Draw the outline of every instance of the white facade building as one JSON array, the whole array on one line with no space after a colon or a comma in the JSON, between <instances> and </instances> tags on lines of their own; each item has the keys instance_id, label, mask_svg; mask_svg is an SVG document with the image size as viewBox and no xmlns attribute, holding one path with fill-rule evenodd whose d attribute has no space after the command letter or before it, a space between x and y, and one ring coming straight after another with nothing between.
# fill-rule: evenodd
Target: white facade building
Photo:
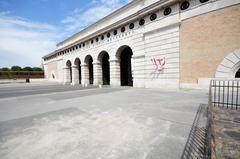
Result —
<instances>
[{"instance_id":1,"label":"white facade building","mask_svg":"<svg viewBox=\"0 0 240 159\"><path fill-rule=\"evenodd\" d=\"M233 78L238 77L240 65L240 40L239 36L240 30L240 0L135 0L130 3L62 42L57 45L57 50L43 57L44 63L45 76L50 80L54 80L62 83L75 85L80 84L86 86L90 84L98 85L103 84L109 84L113 86L126 86L154 88L206 87L210 78L216 77ZM230 64L222 64L225 58L230 59ZM226 28L229 32L224 31Z\"/></svg>"}]
</instances>

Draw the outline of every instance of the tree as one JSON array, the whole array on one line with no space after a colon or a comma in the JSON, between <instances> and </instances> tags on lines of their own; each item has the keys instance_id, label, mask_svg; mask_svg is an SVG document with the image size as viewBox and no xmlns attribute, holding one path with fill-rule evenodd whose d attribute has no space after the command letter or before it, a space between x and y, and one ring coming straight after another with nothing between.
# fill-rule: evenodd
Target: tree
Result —
<instances>
[{"instance_id":1,"label":"tree","mask_svg":"<svg viewBox=\"0 0 240 159\"><path fill-rule=\"evenodd\" d=\"M33 71L33 69L31 67L27 66L28 67L24 67L23 70L26 71Z\"/></svg>"},{"instance_id":2,"label":"tree","mask_svg":"<svg viewBox=\"0 0 240 159\"><path fill-rule=\"evenodd\" d=\"M32 67L33 71L43 71L43 69L39 67L33 67L33 69Z\"/></svg>"},{"instance_id":3,"label":"tree","mask_svg":"<svg viewBox=\"0 0 240 159\"><path fill-rule=\"evenodd\" d=\"M12 66L11 69L11 71L21 71L23 69L19 66Z\"/></svg>"},{"instance_id":4,"label":"tree","mask_svg":"<svg viewBox=\"0 0 240 159\"><path fill-rule=\"evenodd\" d=\"M10 68L4 67L0 70L5 71L9 71L9 69Z\"/></svg>"}]
</instances>

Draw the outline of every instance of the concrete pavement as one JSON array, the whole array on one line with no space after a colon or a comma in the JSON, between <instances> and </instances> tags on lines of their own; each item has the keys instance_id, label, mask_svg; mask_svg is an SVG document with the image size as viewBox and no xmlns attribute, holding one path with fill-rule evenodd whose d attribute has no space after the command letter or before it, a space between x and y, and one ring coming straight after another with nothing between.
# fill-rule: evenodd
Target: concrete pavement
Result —
<instances>
[{"instance_id":1,"label":"concrete pavement","mask_svg":"<svg viewBox=\"0 0 240 159\"><path fill-rule=\"evenodd\" d=\"M44 93L31 95L15 96L0 99L0 156L4 159L16 158L23 159L27 158L32 159L39 158L59 158L74 159L76 158L87 159L156 159L160 158L169 159L181 158L194 118L199 107L200 103L207 103L207 93L203 91L187 90L172 90L170 91L164 90L126 88L96 88L85 90L78 90ZM37 89L49 87L45 85ZM0 88L0 93L3 94Z\"/></svg>"},{"instance_id":2,"label":"concrete pavement","mask_svg":"<svg viewBox=\"0 0 240 159\"><path fill-rule=\"evenodd\" d=\"M1 84L0 87L0 98L9 98L14 97L31 95L38 94L42 94L58 92L62 92L87 89L98 88L95 86L83 87L80 85L75 86L67 85L61 85L57 83L45 82L43 83L37 82L33 83L24 83L18 84L20 83L8 84Z\"/></svg>"}]
</instances>

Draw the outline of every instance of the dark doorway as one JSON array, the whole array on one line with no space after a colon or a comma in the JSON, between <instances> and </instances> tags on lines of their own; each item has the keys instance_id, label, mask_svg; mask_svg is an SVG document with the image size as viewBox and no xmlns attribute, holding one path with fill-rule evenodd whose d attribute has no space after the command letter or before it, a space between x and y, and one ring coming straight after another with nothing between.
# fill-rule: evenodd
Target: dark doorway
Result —
<instances>
[{"instance_id":1,"label":"dark doorway","mask_svg":"<svg viewBox=\"0 0 240 159\"><path fill-rule=\"evenodd\" d=\"M236 74L235 77L236 78L240 78L240 69L239 69Z\"/></svg>"},{"instance_id":2,"label":"dark doorway","mask_svg":"<svg viewBox=\"0 0 240 159\"><path fill-rule=\"evenodd\" d=\"M89 72L89 84L93 84L93 61L92 57L90 57L88 62Z\"/></svg>"},{"instance_id":3,"label":"dark doorway","mask_svg":"<svg viewBox=\"0 0 240 159\"><path fill-rule=\"evenodd\" d=\"M66 65L67 65L68 70L69 68L69 78L70 76L69 82L72 83L72 65L70 61L68 60Z\"/></svg>"},{"instance_id":4,"label":"dark doorway","mask_svg":"<svg viewBox=\"0 0 240 159\"><path fill-rule=\"evenodd\" d=\"M81 64L79 64L78 67L79 79L79 84L83 83L82 82L81 71Z\"/></svg>"},{"instance_id":5,"label":"dark doorway","mask_svg":"<svg viewBox=\"0 0 240 159\"><path fill-rule=\"evenodd\" d=\"M81 78L82 80L81 75L81 62L79 58L78 57L75 61L75 65L77 66L79 77L79 84L81 84Z\"/></svg>"},{"instance_id":6,"label":"dark doorway","mask_svg":"<svg viewBox=\"0 0 240 159\"><path fill-rule=\"evenodd\" d=\"M72 83L72 67L70 67L70 83Z\"/></svg>"},{"instance_id":7,"label":"dark doorway","mask_svg":"<svg viewBox=\"0 0 240 159\"><path fill-rule=\"evenodd\" d=\"M123 49L120 55L120 63L121 79L121 86L133 86L132 67L131 69L131 59L133 54L131 48L129 47L127 47Z\"/></svg>"},{"instance_id":8,"label":"dark doorway","mask_svg":"<svg viewBox=\"0 0 240 159\"><path fill-rule=\"evenodd\" d=\"M109 85L110 83L110 70L109 61L109 57L108 53L105 52L103 55L102 60L102 75L103 85Z\"/></svg>"}]
</instances>

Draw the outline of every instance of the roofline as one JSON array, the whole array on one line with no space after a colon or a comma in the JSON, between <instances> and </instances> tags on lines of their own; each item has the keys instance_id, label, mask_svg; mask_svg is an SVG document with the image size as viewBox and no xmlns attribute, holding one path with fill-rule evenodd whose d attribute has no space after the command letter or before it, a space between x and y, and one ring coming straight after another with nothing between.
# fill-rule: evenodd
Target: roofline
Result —
<instances>
[{"instance_id":1,"label":"roofline","mask_svg":"<svg viewBox=\"0 0 240 159\"><path fill-rule=\"evenodd\" d=\"M47 54L48 55L43 56L42 59L48 58L48 57L53 55L59 51L57 50L56 50L52 52Z\"/></svg>"},{"instance_id":2,"label":"roofline","mask_svg":"<svg viewBox=\"0 0 240 159\"><path fill-rule=\"evenodd\" d=\"M63 41L60 42L56 45L58 46L72 39L77 36L81 33L89 29L90 28L95 26L99 23L110 17L126 8L139 1L142 1L140 0L132 0L131 2L123 6L111 13L105 16L99 20L87 27L71 36Z\"/></svg>"},{"instance_id":3,"label":"roofline","mask_svg":"<svg viewBox=\"0 0 240 159\"><path fill-rule=\"evenodd\" d=\"M164 1L159 1L137 12L125 18L118 21L117 22L110 25L106 27L99 30L99 35L106 31L110 30L115 27L119 27L119 25L124 25L122 24L127 23L138 16L143 16L147 14L146 11L147 10L150 8L152 8L151 12L155 10L159 9L158 5L155 4L162 4L161 8L162 7L166 7L164 6L175 3L182 1L183 0L162 0ZM77 44L79 44L80 41L84 41L86 39L91 38L92 34L91 34L87 36L70 44L69 45L56 50L55 51L48 54L41 58L43 58L44 59L54 55L59 52L71 47ZM80 33L80 32L71 37L72 38L76 36L76 35ZM115 24L117 23L121 23L117 26ZM82 32L87 29L87 28L81 31ZM109 16L113 14L113 13L109 15ZM121 9L124 8L123 6ZM125 8L127 6L126 4ZM98 20L97 24L99 22ZM96 25L96 24L97 23L93 24ZM157 7L152 7L155 6ZM93 33L94 34L97 32ZM122 22L123 21L125 22Z\"/></svg>"}]
</instances>

